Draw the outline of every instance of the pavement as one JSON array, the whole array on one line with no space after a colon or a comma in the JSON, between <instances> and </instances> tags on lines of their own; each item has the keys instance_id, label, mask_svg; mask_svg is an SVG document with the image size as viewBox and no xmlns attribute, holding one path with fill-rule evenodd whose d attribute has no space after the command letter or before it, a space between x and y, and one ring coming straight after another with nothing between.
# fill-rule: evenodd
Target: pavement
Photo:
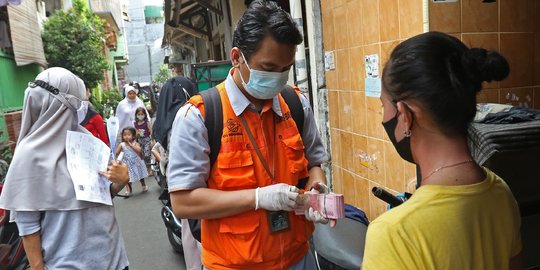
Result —
<instances>
[{"instance_id":1,"label":"pavement","mask_svg":"<svg viewBox=\"0 0 540 270\"><path fill-rule=\"evenodd\" d=\"M166 228L161 218L161 213L162 203L158 200L159 192L159 187L153 177L145 179L149 189L146 193L141 193L141 187L140 183L134 183L132 196L126 199L119 197L114 198L113 202L115 206L116 215L125 243L130 264L129 270L152 270L157 269L170 270L185 270L186 268L183 256L174 252L168 241ZM125 191L121 191L121 195Z\"/></svg>"}]
</instances>

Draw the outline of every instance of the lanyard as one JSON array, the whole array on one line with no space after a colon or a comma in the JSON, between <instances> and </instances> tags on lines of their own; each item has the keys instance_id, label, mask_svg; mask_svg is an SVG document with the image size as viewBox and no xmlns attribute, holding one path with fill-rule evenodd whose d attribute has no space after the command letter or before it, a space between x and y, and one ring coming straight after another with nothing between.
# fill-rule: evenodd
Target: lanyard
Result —
<instances>
[{"instance_id":1,"label":"lanyard","mask_svg":"<svg viewBox=\"0 0 540 270\"><path fill-rule=\"evenodd\" d=\"M243 113L240 116L241 121L254 148L257 154L267 173L271 178L273 183L275 182L275 179L273 174L270 170L257 144L249 127L246 120L245 119ZM274 162L275 160L275 154L274 152L273 156ZM274 120L274 134L275 132L275 122ZM272 165L275 166L275 165L276 164Z\"/></svg>"}]
</instances>

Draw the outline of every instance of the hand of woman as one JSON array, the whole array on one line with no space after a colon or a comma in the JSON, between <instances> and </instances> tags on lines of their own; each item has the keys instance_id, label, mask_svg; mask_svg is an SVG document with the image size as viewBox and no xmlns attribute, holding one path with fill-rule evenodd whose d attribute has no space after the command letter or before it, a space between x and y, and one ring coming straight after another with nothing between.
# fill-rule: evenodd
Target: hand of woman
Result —
<instances>
[{"instance_id":1,"label":"hand of woman","mask_svg":"<svg viewBox=\"0 0 540 270\"><path fill-rule=\"evenodd\" d=\"M129 178L128 167L126 164L117 162L118 161L112 161L108 168L106 172L100 172L100 174L108 179L113 183L111 187L111 193L114 194L118 193L125 185L129 183Z\"/></svg>"}]
</instances>

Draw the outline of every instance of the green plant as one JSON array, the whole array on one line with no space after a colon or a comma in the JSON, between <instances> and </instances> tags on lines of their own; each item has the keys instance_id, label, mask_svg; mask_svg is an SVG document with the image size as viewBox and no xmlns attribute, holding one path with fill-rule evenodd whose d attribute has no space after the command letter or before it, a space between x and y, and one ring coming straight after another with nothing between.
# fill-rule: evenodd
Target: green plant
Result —
<instances>
[{"instance_id":1,"label":"green plant","mask_svg":"<svg viewBox=\"0 0 540 270\"><path fill-rule=\"evenodd\" d=\"M106 90L101 93L101 102L98 101L98 97L94 96L91 97L90 100L96 111L101 114L104 119L108 119L111 115L111 110L115 110L118 104L123 98L122 94L116 90Z\"/></svg>"},{"instance_id":2,"label":"green plant","mask_svg":"<svg viewBox=\"0 0 540 270\"><path fill-rule=\"evenodd\" d=\"M157 84L162 85L169 79L173 77L172 74L171 70L169 69L167 65L161 64L158 70L154 76L154 80Z\"/></svg>"},{"instance_id":3,"label":"green plant","mask_svg":"<svg viewBox=\"0 0 540 270\"><path fill-rule=\"evenodd\" d=\"M50 67L64 67L80 77L85 83L87 87L92 88L99 84L103 79L105 70L109 67L102 50L104 45L105 33L103 26L105 21L96 15L88 9L83 0L74 0L72 8L67 11L58 11L47 20L44 24L44 29L43 36L45 54Z\"/></svg>"}]
</instances>

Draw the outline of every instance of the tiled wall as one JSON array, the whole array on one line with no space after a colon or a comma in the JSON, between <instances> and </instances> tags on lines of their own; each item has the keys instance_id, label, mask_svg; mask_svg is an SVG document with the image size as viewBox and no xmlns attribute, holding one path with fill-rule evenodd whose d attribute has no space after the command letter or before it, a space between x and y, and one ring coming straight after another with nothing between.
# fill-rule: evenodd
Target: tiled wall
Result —
<instances>
[{"instance_id":1,"label":"tiled wall","mask_svg":"<svg viewBox=\"0 0 540 270\"><path fill-rule=\"evenodd\" d=\"M382 107L379 98L366 97L364 82L365 74L364 55L379 54L380 73L392 49L402 40L423 32L423 15L422 0L321 0L323 27L324 51L334 51L336 70L326 71L329 107L333 182L335 192L344 193L346 202L362 208L371 220L387 210L385 203L371 195L371 188L375 186L383 186L395 193L411 189L415 183L415 167L402 160L397 153L388 139L382 126Z\"/></svg>"},{"instance_id":2,"label":"tiled wall","mask_svg":"<svg viewBox=\"0 0 540 270\"><path fill-rule=\"evenodd\" d=\"M444 32L453 34L468 45L474 47L482 47L499 51L506 57L510 64L511 72L508 78L502 82L485 83L483 91L478 96L478 102L487 102L509 104L518 106L540 108L540 0L499 0L494 3L484 3L479 0L461 0L455 3L434 3L430 1L429 11L430 15L430 30Z\"/></svg>"},{"instance_id":3,"label":"tiled wall","mask_svg":"<svg viewBox=\"0 0 540 270\"><path fill-rule=\"evenodd\" d=\"M380 72L390 53L400 41L423 32L423 0L321 0L323 27L324 51L334 51L336 68L326 72L330 121L333 185L336 192L345 194L346 202L358 206L366 212L369 218L373 219L385 211L385 204L370 193L373 186L383 186L393 192L413 191L416 177L415 167L401 159L389 141L382 126L382 107L378 98L366 97L364 83L365 73L364 56L370 54L380 54ZM429 30L449 33L461 39L470 46L496 49L506 56L511 66L511 73L508 79L500 83L486 83L478 98L479 102L510 103L516 105L540 108L540 0L498 0L494 3L484 3L480 0L460 0L454 3L434 3L429 0Z\"/></svg>"}]
</instances>

